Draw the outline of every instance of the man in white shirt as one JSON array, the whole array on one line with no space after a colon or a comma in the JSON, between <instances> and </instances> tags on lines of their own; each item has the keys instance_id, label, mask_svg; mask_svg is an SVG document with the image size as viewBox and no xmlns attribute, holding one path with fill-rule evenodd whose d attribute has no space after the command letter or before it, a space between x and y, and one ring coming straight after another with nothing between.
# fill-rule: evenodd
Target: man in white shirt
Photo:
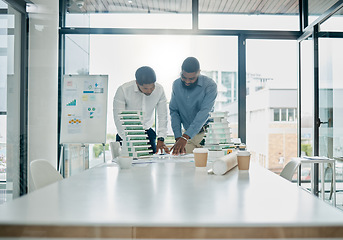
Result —
<instances>
[{"instance_id":1,"label":"man in white shirt","mask_svg":"<svg viewBox=\"0 0 343 240\"><path fill-rule=\"evenodd\" d=\"M141 110L143 113L143 126L146 130L148 137L154 153L160 150L169 153L169 150L164 143L164 139L167 134L167 100L162 86L156 82L156 76L154 70L146 65L136 70L135 74L136 80L125 83L118 88L114 97L113 104L113 114L115 123L118 133L116 137L116 141L121 141L125 135L124 131L119 118L119 114L124 110ZM156 133L152 128L154 121L154 112L155 108L158 116L157 145L156 144Z\"/></svg>"}]
</instances>

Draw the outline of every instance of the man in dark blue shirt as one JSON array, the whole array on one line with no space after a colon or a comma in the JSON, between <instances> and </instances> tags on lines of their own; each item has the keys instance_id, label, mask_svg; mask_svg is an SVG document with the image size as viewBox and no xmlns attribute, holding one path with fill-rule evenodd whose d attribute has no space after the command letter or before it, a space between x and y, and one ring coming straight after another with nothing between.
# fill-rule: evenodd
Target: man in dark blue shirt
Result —
<instances>
[{"instance_id":1,"label":"man in dark blue shirt","mask_svg":"<svg viewBox=\"0 0 343 240\"><path fill-rule=\"evenodd\" d=\"M193 57L189 57L184 60L181 69L181 77L175 80L173 84L171 100L169 105L171 120L171 124L176 142L171 149L174 155L186 153L192 153L193 149L197 147L201 147L200 143L203 139L204 135L204 126L208 119L209 113L213 108L217 94L217 85L212 79L200 74L200 65L198 60ZM181 124L186 131L182 132Z\"/></svg>"}]
</instances>

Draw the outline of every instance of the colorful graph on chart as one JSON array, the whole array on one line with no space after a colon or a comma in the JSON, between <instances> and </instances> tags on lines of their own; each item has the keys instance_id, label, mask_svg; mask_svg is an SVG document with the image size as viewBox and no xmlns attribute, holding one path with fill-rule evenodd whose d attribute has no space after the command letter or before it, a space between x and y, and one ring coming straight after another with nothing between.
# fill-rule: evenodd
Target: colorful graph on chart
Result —
<instances>
[{"instance_id":1,"label":"colorful graph on chart","mask_svg":"<svg viewBox=\"0 0 343 240\"><path fill-rule=\"evenodd\" d=\"M69 124L73 124L71 125L76 124L81 124L81 119L77 118L73 118L69 120Z\"/></svg>"},{"instance_id":2,"label":"colorful graph on chart","mask_svg":"<svg viewBox=\"0 0 343 240\"><path fill-rule=\"evenodd\" d=\"M68 133L71 134L77 134L81 132L82 128L82 121L80 117L78 116L73 116L73 114L68 114Z\"/></svg>"},{"instance_id":3,"label":"colorful graph on chart","mask_svg":"<svg viewBox=\"0 0 343 240\"><path fill-rule=\"evenodd\" d=\"M73 100L66 104L66 106L76 106L76 99L73 99Z\"/></svg>"},{"instance_id":4,"label":"colorful graph on chart","mask_svg":"<svg viewBox=\"0 0 343 240\"><path fill-rule=\"evenodd\" d=\"M104 93L104 87L102 82L99 82L94 79L95 80L89 80L84 82L84 88L83 93L86 94L100 94Z\"/></svg>"},{"instance_id":5,"label":"colorful graph on chart","mask_svg":"<svg viewBox=\"0 0 343 240\"><path fill-rule=\"evenodd\" d=\"M94 118L95 113L96 109L95 107L88 107L89 118L91 119Z\"/></svg>"}]
</instances>

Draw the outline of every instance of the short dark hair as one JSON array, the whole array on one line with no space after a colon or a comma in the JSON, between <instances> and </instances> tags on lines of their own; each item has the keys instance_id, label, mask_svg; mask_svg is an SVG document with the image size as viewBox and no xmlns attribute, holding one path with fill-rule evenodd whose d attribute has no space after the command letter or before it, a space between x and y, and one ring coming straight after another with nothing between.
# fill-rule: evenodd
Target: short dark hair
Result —
<instances>
[{"instance_id":1,"label":"short dark hair","mask_svg":"<svg viewBox=\"0 0 343 240\"><path fill-rule=\"evenodd\" d=\"M136 80L139 85L148 84L150 84L156 82L156 76L155 72L152 68L147 66L144 66L137 69L135 75Z\"/></svg>"},{"instance_id":2,"label":"short dark hair","mask_svg":"<svg viewBox=\"0 0 343 240\"><path fill-rule=\"evenodd\" d=\"M197 72L200 70L200 65L198 60L194 57L189 57L185 59L182 65L182 71L184 71L188 73Z\"/></svg>"}]
</instances>

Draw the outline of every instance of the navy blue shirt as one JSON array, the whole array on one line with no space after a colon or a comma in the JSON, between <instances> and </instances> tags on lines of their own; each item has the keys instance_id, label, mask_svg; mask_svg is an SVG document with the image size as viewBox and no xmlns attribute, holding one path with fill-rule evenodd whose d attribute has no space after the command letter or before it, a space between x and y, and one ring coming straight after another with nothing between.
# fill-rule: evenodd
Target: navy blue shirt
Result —
<instances>
[{"instance_id":1,"label":"navy blue shirt","mask_svg":"<svg viewBox=\"0 0 343 240\"><path fill-rule=\"evenodd\" d=\"M169 105L171 120L171 125L174 133L174 137L177 138L182 136L182 132L181 123L185 130L185 134L192 138L197 134L198 134L202 127L206 122L208 120L209 114L213 107L217 96L217 86L215 82L210 78L203 75L199 75L197 82L197 84L194 88L188 89L183 86L181 78L175 80L173 84L171 100Z\"/></svg>"}]
</instances>

